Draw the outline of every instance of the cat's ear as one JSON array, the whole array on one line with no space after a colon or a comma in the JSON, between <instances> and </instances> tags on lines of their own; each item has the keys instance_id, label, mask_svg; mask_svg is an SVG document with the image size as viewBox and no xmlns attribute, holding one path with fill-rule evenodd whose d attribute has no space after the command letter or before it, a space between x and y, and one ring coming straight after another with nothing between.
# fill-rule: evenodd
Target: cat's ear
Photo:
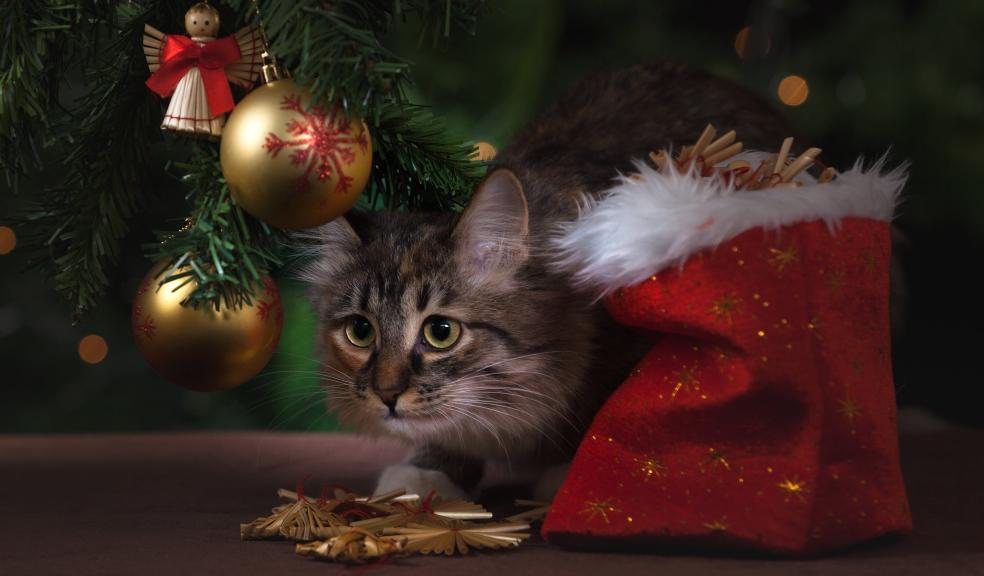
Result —
<instances>
[{"instance_id":1,"label":"cat's ear","mask_svg":"<svg viewBox=\"0 0 984 576\"><path fill-rule=\"evenodd\" d=\"M339 217L323 225L297 233L295 237L300 240L299 245L307 263L300 271L300 276L302 280L312 285L317 285L323 282L340 269L354 251L361 246L363 242L345 217Z\"/></svg>"},{"instance_id":2,"label":"cat's ear","mask_svg":"<svg viewBox=\"0 0 984 576\"><path fill-rule=\"evenodd\" d=\"M351 250L356 248L362 244L362 241L347 217L338 217L333 220L314 229L313 231L322 245L336 247Z\"/></svg>"},{"instance_id":3,"label":"cat's ear","mask_svg":"<svg viewBox=\"0 0 984 576\"><path fill-rule=\"evenodd\" d=\"M529 254L528 240L529 228L527 201L520 181L511 170L499 168L488 175L480 185L456 224L453 235L455 241L457 262L469 279L480 281L495 277L508 276L525 263Z\"/></svg>"}]
</instances>

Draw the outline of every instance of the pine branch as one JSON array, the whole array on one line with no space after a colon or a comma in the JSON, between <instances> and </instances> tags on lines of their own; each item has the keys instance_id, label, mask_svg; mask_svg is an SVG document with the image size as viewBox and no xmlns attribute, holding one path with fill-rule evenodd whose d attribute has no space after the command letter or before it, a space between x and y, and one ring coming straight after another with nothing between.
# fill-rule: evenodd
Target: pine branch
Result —
<instances>
[{"instance_id":1,"label":"pine branch","mask_svg":"<svg viewBox=\"0 0 984 576\"><path fill-rule=\"evenodd\" d=\"M54 280L55 289L72 304L76 319L95 304L109 283L108 274L118 261L121 241L129 229L129 221L156 185L149 177L149 148L159 139L160 103L145 89L146 70L140 40L144 23L152 16L176 12L178 2L161 2L155 8L130 17L123 6L124 28L118 29L105 23L97 29L106 40L104 50L86 72L85 82L94 89L78 100L74 113L52 128L52 133L61 135L66 145L56 150L62 159L64 176L56 186L40 192L38 205L26 216L30 224L25 230L28 243L36 252L33 263L47 270Z\"/></svg>"},{"instance_id":2,"label":"pine branch","mask_svg":"<svg viewBox=\"0 0 984 576\"><path fill-rule=\"evenodd\" d=\"M0 45L0 161L8 187L16 191L21 177L42 166L41 149L48 141L49 118L58 101L58 70L62 67L64 50L71 38L70 32L78 20L78 8L75 3L52 1L13 0L4 4L2 34Z\"/></svg>"},{"instance_id":3,"label":"pine branch","mask_svg":"<svg viewBox=\"0 0 984 576\"><path fill-rule=\"evenodd\" d=\"M348 112L373 121L372 113L380 111L393 101L404 101L403 89L410 64L382 46L376 35L390 26L384 16L373 9L373 3L350 0L340 0L329 4L318 0L301 0L294 2L261 2L261 14L272 52L297 80L313 92L315 101L336 103Z\"/></svg>"},{"instance_id":4,"label":"pine branch","mask_svg":"<svg viewBox=\"0 0 984 576\"><path fill-rule=\"evenodd\" d=\"M148 251L155 260L169 259L172 270L184 270L164 277L164 282L195 280L198 286L185 303L196 307L206 305L214 307L238 308L251 302L256 285L273 268L282 265L279 253L286 239L285 234L274 230L245 213L232 199L222 174L217 152L213 145L199 144L193 161L177 166L187 171L183 179L190 188L188 196L194 207L185 225L177 232L159 234L160 243L148 246Z\"/></svg>"},{"instance_id":5,"label":"pine branch","mask_svg":"<svg viewBox=\"0 0 984 576\"><path fill-rule=\"evenodd\" d=\"M443 122L434 118L427 109L417 106L408 106L401 108L392 108L380 118L378 125L372 130L376 160L371 176L368 194L369 206L385 205L389 209L402 209L449 210L460 204L472 191L484 172L484 164L470 159L473 149L471 143L463 143L449 139Z\"/></svg>"},{"instance_id":6,"label":"pine branch","mask_svg":"<svg viewBox=\"0 0 984 576\"><path fill-rule=\"evenodd\" d=\"M487 8L486 2L470 0L394 0L394 12L406 22L406 15L415 15L421 23L419 38L421 44L429 37L433 46L437 46L441 38L446 38L450 36L452 28L457 28L471 35L475 35L475 28L480 17Z\"/></svg>"},{"instance_id":7,"label":"pine branch","mask_svg":"<svg viewBox=\"0 0 984 576\"><path fill-rule=\"evenodd\" d=\"M263 23L274 55L287 67L298 81L311 89L317 101L330 101L339 104L347 111L375 123L388 105L406 103L406 89L410 81L408 75L410 63L383 46L378 39L390 30L396 16L405 20L409 14L420 19L422 34L449 36L452 27L459 27L470 33L474 33L474 25L487 4L482 0L446 0L442 2L422 0L336 0L329 2L318 0L300 0L292 2L268 0L260 3Z\"/></svg>"}]
</instances>

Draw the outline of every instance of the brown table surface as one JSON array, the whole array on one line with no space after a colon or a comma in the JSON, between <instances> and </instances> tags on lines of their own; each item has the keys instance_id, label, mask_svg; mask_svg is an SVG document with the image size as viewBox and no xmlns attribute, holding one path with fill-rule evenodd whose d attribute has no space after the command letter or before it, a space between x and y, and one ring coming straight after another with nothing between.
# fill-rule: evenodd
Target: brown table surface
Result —
<instances>
[{"instance_id":1,"label":"brown table surface","mask_svg":"<svg viewBox=\"0 0 984 576\"><path fill-rule=\"evenodd\" d=\"M290 542L241 542L237 525L267 512L277 501L276 488L291 487L304 476L340 483L358 491L369 491L379 468L402 457L402 449L394 444L345 435L281 433L168 433L123 435L0 436L0 575L170 574L318 574L353 573L339 566L296 557ZM984 574L984 431L950 430L902 436L903 461L917 530L912 536L818 559L806 560L573 552L537 542L515 550L452 558L414 557L403 559L369 573L493 574L497 576L594 573L622 576L630 574Z\"/></svg>"}]
</instances>

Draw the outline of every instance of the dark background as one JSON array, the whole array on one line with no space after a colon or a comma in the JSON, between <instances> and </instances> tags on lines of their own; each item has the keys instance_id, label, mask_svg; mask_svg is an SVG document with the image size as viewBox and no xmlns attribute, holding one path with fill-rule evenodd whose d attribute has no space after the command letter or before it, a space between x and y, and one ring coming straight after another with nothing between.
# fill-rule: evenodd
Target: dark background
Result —
<instances>
[{"instance_id":1,"label":"dark background","mask_svg":"<svg viewBox=\"0 0 984 576\"><path fill-rule=\"evenodd\" d=\"M981 282L973 278L981 261L984 230L984 85L984 3L973 0L938 2L669 2L510 0L494 3L473 38L460 33L441 47L419 46L412 22L386 41L417 63L418 99L433 105L463 139L483 140L499 146L567 86L599 66L619 66L665 58L688 62L745 84L771 100L788 117L800 140L823 148L825 162L844 168L860 155L873 159L888 151L891 163L911 162L911 175L897 223L908 239L902 247L908 296L904 335L894 348L899 403L924 407L951 421L980 426L984 421L973 399L982 382L978 369L983 322ZM286 295L285 332L276 356L261 376L233 391L217 394L192 393L163 382L144 363L132 343L128 314L137 282L151 264L142 258L140 244L153 240L149 230L185 213L182 188L175 182L172 194L158 197L145 219L135 223L119 270L100 308L72 327L69 310L39 273L24 270L26 255L21 245L0 259L0 432L46 432L222 428L329 430L337 425L323 410L311 356L313 322L299 287L285 277L277 278ZM791 73L805 78L810 89L805 103L796 107L783 106L776 93L779 81ZM81 337L97 333L107 340L110 354L99 365L84 364L76 351ZM0 225L5 224L43 181L43 175L16 193L0 189ZM742 58L736 49L736 35L744 26L752 26ZM159 23L164 31L181 24Z\"/></svg>"}]
</instances>

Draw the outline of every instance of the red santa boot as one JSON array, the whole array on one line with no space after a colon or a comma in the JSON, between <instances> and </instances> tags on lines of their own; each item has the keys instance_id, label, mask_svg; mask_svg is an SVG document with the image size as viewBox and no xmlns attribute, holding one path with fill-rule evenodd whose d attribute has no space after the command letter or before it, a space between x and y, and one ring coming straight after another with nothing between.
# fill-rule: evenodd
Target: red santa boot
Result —
<instances>
[{"instance_id":1,"label":"red santa boot","mask_svg":"<svg viewBox=\"0 0 984 576\"><path fill-rule=\"evenodd\" d=\"M867 171L858 166L825 184L804 175L801 186L736 191L717 174L707 177L640 166L640 175L624 179L567 231L560 241L565 265L579 281L605 295L605 304L618 322L664 336L600 410L583 441L542 529L550 542L595 547L628 543L750 548L786 554L816 553L912 528L899 466L888 320L889 221L905 177L898 171L882 174L880 162ZM754 166L764 155L745 154Z\"/></svg>"}]
</instances>

